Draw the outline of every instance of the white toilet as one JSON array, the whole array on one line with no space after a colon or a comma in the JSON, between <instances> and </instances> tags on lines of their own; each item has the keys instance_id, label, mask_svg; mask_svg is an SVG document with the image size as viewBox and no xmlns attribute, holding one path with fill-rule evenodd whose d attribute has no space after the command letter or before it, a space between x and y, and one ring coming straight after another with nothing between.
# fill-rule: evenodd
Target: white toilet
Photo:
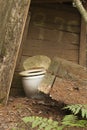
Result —
<instances>
[{"instance_id":1,"label":"white toilet","mask_svg":"<svg viewBox=\"0 0 87 130\"><path fill-rule=\"evenodd\" d=\"M19 73L22 77L22 81L25 93L27 97L36 98L42 98L40 97L44 94L41 94L38 90L38 86L44 77L46 73L46 70L42 68L38 68L36 69L32 69L25 71L21 71L23 72Z\"/></svg>"}]
</instances>

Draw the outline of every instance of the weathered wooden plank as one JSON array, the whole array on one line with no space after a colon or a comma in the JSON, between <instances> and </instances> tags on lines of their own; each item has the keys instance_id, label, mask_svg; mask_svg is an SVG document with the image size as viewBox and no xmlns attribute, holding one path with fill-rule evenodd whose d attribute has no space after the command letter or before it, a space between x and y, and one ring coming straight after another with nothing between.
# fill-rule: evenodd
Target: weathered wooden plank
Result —
<instances>
[{"instance_id":1,"label":"weathered wooden plank","mask_svg":"<svg viewBox=\"0 0 87 130\"><path fill-rule=\"evenodd\" d=\"M70 78L70 75L72 77L74 75L79 79L84 81L87 80L87 69L86 68L82 66L69 61L67 61L67 60L56 57L57 58L55 58L58 63L60 63L59 69L57 70L59 70L57 74L57 76L64 78Z\"/></svg>"},{"instance_id":2,"label":"weathered wooden plank","mask_svg":"<svg viewBox=\"0 0 87 130\"><path fill-rule=\"evenodd\" d=\"M24 30L21 44L20 49L18 55L17 61L16 64L16 68L18 68L19 67L22 55L22 53L24 46L25 43L27 38L29 25L30 19L30 13L29 11L27 18Z\"/></svg>"},{"instance_id":3,"label":"weathered wooden plank","mask_svg":"<svg viewBox=\"0 0 87 130\"><path fill-rule=\"evenodd\" d=\"M13 79L11 86L10 95L13 96L21 96L22 95L23 96L24 91L22 83L22 80L20 76L18 71L16 72L15 70L14 74Z\"/></svg>"},{"instance_id":4,"label":"weathered wooden plank","mask_svg":"<svg viewBox=\"0 0 87 130\"><path fill-rule=\"evenodd\" d=\"M58 70L59 65L57 61L56 63L55 57L52 61L51 65L49 67L45 76L43 80L38 87L38 90L43 92L47 94L48 94L48 93L52 86L55 80L56 74Z\"/></svg>"},{"instance_id":5,"label":"weathered wooden plank","mask_svg":"<svg viewBox=\"0 0 87 130\"><path fill-rule=\"evenodd\" d=\"M83 19L82 17L81 19L81 26L80 37L80 41L79 54L79 64L86 67L86 50L87 44L86 46L87 42L87 38L86 33L87 35L87 29L86 28L87 26L84 20Z\"/></svg>"},{"instance_id":6,"label":"weathered wooden plank","mask_svg":"<svg viewBox=\"0 0 87 130\"><path fill-rule=\"evenodd\" d=\"M79 39L79 30L78 30L80 25L80 17L78 13L73 13L75 12L68 9L68 11L63 10L60 8L55 9L51 8L40 7L38 8L37 6L35 7L32 6L31 9L32 16L30 24L29 33L27 39L27 40L23 49L23 56L25 56L40 55L40 54L49 56L50 57L59 56L59 57L67 59L67 60L76 61L76 63L78 63ZM75 31L76 29L77 31ZM72 9L73 11L73 8ZM72 32L74 33L71 33Z\"/></svg>"},{"instance_id":7,"label":"weathered wooden plank","mask_svg":"<svg viewBox=\"0 0 87 130\"><path fill-rule=\"evenodd\" d=\"M54 42L42 40L31 40L31 38L28 42L27 40L25 44L26 44L26 45L23 50L23 55L28 55L30 50L30 52L32 52L31 48L28 47L32 47L33 51L35 49L37 51L41 51L45 50L43 51L47 51L47 50L50 52L55 51L53 52L58 52L56 51L60 52L61 50L64 51L62 50L67 51L78 51L78 43L74 43L76 44L72 43L72 45L68 40L66 43L66 41L62 43L62 41L60 42ZM32 43L31 45L29 44ZM43 49L43 50L39 50L42 49ZM49 50L48 49L49 46Z\"/></svg>"},{"instance_id":8,"label":"weathered wooden plank","mask_svg":"<svg viewBox=\"0 0 87 130\"><path fill-rule=\"evenodd\" d=\"M5 36L5 29L7 22L9 18L9 15L11 10L11 6L13 3L14 2L9 0L7 1L9 2L5 2L8 0L3 0L4 1L1 0L0 3L0 21L1 19L0 26L0 58L2 58L3 60L4 50L2 50L3 43L2 39L3 40ZM9 9L7 6L9 5ZM7 9L7 7L8 8L8 12ZM7 13L6 14L6 12L7 12Z\"/></svg>"},{"instance_id":9,"label":"weathered wooden plank","mask_svg":"<svg viewBox=\"0 0 87 130\"><path fill-rule=\"evenodd\" d=\"M62 6L59 7L59 5L57 9L53 9L48 7L49 8L42 7L36 8L38 7L34 8L36 7L32 8L34 7L31 8L32 16L32 20L31 18L32 25L41 27L41 26L45 28L52 29L56 29L57 31L57 29L74 33L79 33L80 31L80 13L79 15L78 11L74 10L71 6L71 9L69 9L69 5L67 8L63 9L62 10Z\"/></svg>"},{"instance_id":10,"label":"weathered wooden plank","mask_svg":"<svg viewBox=\"0 0 87 130\"><path fill-rule=\"evenodd\" d=\"M23 64L24 60L30 56L37 55L46 55L51 58L52 58L55 56L56 56L78 63L78 52L80 27L80 16L78 12L75 8L61 4L57 5L59 4L53 6L53 4L48 5L46 4L39 4L39 8L38 9L38 4L33 5L35 6L31 5L31 19L29 27L29 33L27 39L27 41L25 41L23 49L23 54L20 61L18 67L17 65L16 72L18 73L23 70ZM19 81L17 79L14 83L14 85L12 84L15 88L16 87L15 83Z\"/></svg>"},{"instance_id":11,"label":"weathered wooden plank","mask_svg":"<svg viewBox=\"0 0 87 130\"><path fill-rule=\"evenodd\" d=\"M14 88L15 87L11 88L10 92L10 96L12 96L17 97L15 96L19 97L23 97L24 96L25 98L25 94L23 88L18 88L16 87Z\"/></svg>"},{"instance_id":12,"label":"weathered wooden plank","mask_svg":"<svg viewBox=\"0 0 87 130\"><path fill-rule=\"evenodd\" d=\"M20 71L15 71L14 74L13 80L11 86L12 84L12 88L21 89L23 88L22 83L22 78L19 74Z\"/></svg>"},{"instance_id":13,"label":"weathered wooden plank","mask_svg":"<svg viewBox=\"0 0 87 130\"><path fill-rule=\"evenodd\" d=\"M24 69L23 65L24 61L30 57L29 55L25 56L20 55L22 56L21 57L19 61L17 66L16 67L15 71L18 72L24 71Z\"/></svg>"},{"instance_id":14,"label":"weathered wooden plank","mask_svg":"<svg viewBox=\"0 0 87 130\"><path fill-rule=\"evenodd\" d=\"M54 42L42 40L33 40L29 39L31 40L26 41L25 45L23 49L23 55L25 56L30 55L30 56L34 55L38 55L42 54L43 55L47 55L48 57L52 57L57 56L61 58L64 58L68 60L77 61L78 64L78 50L79 52L78 47L78 43L73 44L75 43L70 44L72 43L69 41L62 40L61 42ZM67 37L66 38L67 40Z\"/></svg>"},{"instance_id":15,"label":"weathered wooden plank","mask_svg":"<svg viewBox=\"0 0 87 130\"><path fill-rule=\"evenodd\" d=\"M79 79L73 80L74 79L68 80L70 79L59 78L57 77L53 86L50 92L50 94L51 98L59 102L59 101L64 103L67 104L87 104L87 82L85 85L85 83L80 81Z\"/></svg>"},{"instance_id":16,"label":"weathered wooden plank","mask_svg":"<svg viewBox=\"0 0 87 130\"><path fill-rule=\"evenodd\" d=\"M41 91L45 93L50 95L53 98L51 99L55 99L55 100L63 102L67 104L87 104L87 69L84 67L79 65L65 60L60 58L55 58L56 61L59 66L58 67L57 75L55 76L57 76L54 83L52 87L46 86L46 87L44 86L45 89L41 89Z\"/></svg>"},{"instance_id":17,"label":"weathered wooden plank","mask_svg":"<svg viewBox=\"0 0 87 130\"><path fill-rule=\"evenodd\" d=\"M79 34L74 33L66 31L67 30L61 30L56 28L55 30L55 28L51 29L50 29L46 27L46 28L42 26L35 26L31 25L32 23L30 25L29 33L27 38L28 40L31 39L42 40L46 40L50 42L50 41L54 42L65 42L66 40L66 44L68 44L70 40L72 45L73 44L74 44L78 42L79 40ZM66 26L67 29L68 28L70 28L70 26ZM63 27L64 26L63 24L62 29L63 29L66 27ZM49 24L50 26L50 21ZM64 43L60 43L62 44ZM53 37L50 37L51 36Z\"/></svg>"},{"instance_id":18,"label":"weathered wooden plank","mask_svg":"<svg viewBox=\"0 0 87 130\"><path fill-rule=\"evenodd\" d=\"M4 102L6 105L9 95L10 89L13 76L14 70L15 68L18 55L21 43L23 34L26 21L29 9L30 1L31 0L16 0L12 1L8 0L1 0L0 3L0 24L4 26L2 26L3 29L1 29L0 28L0 33L1 35L2 31L4 28L4 32L3 35L4 35L0 41L2 44L2 51L4 52L3 54L3 58L1 62L0 63L0 100L3 100L3 104ZM5 23L7 24L3 24L3 20L4 18L6 22ZM10 6L10 11L9 9ZM6 15L3 15L4 14Z\"/></svg>"},{"instance_id":19,"label":"weathered wooden plank","mask_svg":"<svg viewBox=\"0 0 87 130\"><path fill-rule=\"evenodd\" d=\"M55 3L60 2L58 3L67 2L71 2L73 0L44 0L46 1L42 0L32 0L32 3Z\"/></svg>"},{"instance_id":20,"label":"weathered wooden plank","mask_svg":"<svg viewBox=\"0 0 87 130\"><path fill-rule=\"evenodd\" d=\"M24 70L23 66L23 62L28 58L32 56L32 54L30 55L26 55L21 57L21 61L20 62L18 67L17 65L16 71L19 71L17 72L22 71ZM69 59L69 61L71 61L75 63L79 63L77 62L78 60L78 56L76 60L75 58L73 59ZM51 57L51 55L49 55L50 58L53 58L53 56ZM60 56L62 55L57 55ZM39 54L41 54L40 52ZM44 52L43 54L45 54Z\"/></svg>"}]
</instances>

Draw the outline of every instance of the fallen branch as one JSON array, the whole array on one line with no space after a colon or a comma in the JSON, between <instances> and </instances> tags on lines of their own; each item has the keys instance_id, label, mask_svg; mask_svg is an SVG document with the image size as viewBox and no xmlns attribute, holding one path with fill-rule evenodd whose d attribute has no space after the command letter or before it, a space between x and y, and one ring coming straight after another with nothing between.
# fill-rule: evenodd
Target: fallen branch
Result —
<instances>
[{"instance_id":1,"label":"fallen branch","mask_svg":"<svg viewBox=\"0 0 87 130\"><path fill-rule=\"evenodd\" d=\"M87 23L87 12L82 3L80 0L73 0L75 6L79 11L83 18L86 23Z\"/></svg>"}]
</instances>

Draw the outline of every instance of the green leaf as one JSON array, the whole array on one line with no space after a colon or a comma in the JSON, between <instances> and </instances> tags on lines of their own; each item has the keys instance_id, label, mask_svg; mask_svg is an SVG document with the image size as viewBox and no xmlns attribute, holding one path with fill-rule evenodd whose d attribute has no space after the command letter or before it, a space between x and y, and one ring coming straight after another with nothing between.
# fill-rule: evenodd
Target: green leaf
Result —
<instances>
[{"instance_id":1,"label":"green leaf","mask_svg":"<svg viewBox=\"0 0 87 130\"><path fill-rule=\"evenodd\" d=\"M41 124L42 122L43 121L39 119L41 118L36 118L32 123L32 128L34 128Z\"/></svg>"},{"instance_id":2,"label":"green leaf","mask_svg":"<svg viewBox=\"0 0 87 130\"><path fill-rule=\"evenodd\" d=\"M46 126L44 130L50 130L54 127L51 125L47 125L49 126Z\"/></svg>"},{"instance_id":3,"label":"green leaf","mask_svg":"<svg viewBox=\"0 0 87 130\"><path fill-rule=\"evenodd\" d=\"M66 115L63 119L62 121L62 125L67 126L74 126L75 122L77 121L77 117L73 115Z\"/></svg>"},{"instance_id":4,"label":"green leaf","mask_svg":"<svg viewBox=\"0 0 87 130\"><path fill-rule=\"evenodd\" d=\"M61 125L63 126L57 126L59 127L55 130L63 130L65 126Z\"/></svg>"},{"instance_id":5,"label":"green leaf","mask_svg":"<svg viewBox=\"0 0 87 130\"><path fill-rule=\"evenodd\" d=\"M47 122L49 120L47 118L43 118L43 122Z\"/></svg>"},{"instance_id":6,"label":"green leaf","mask_svg":"<svg viewBox=\"0 0 87 130\"><path fill-rule=\"evenodd\" d=\"M79 127L86 127L87 125L87 120L79 120L75 123L78 124Z\"/></svg>"},{"instance_id":7,"label":"green leaf","mask_svg":"<svg viewBox=\"0 0 87 130\"><path fill-rule=\"evenodd\" d=\"M66 115L63 119L62 121L65 122L75 122L77 120L77 116L71 115Z\"/></svg>"},{"instance_id":8,"label":"green leaf","mask_svg":"<svg viewBox=\"0 0 87 130\"><path fill-rule=\"evenodd\" d=\"M85 116L87 119L87 109L86 112Z\"/></svg>"},{"instance_id":9,"label":"green leaf","mask_svg":"<svg viewBox=\"0 0 87 130\"><path fill-rule=\"evenodd\" d=\"M26 123L31 122L33 122L34 118L35 117L25 117L21 119Z\"/></svg>"},{"instance_id":10,"label":"green leaf","mask_svg":"<svg viewBox=\"0 0 87 130\"><path fill-rule=\"evenodd\" d=\"M41 122L43 123L39 125L39 129L43 130L41 129L44 128L48 125L46 122Z\"/></svg>"},{"instance_id":11,"label":"green leaf","mask_svg":"<svg viewBox=\"0 0 87 130\"><path fill-rule=\"evenodd\" d=\"M75 111L73 112L75 115L79 113L81 109L80 107L77 107Z\"/></svg>"},{"instance_id":12,"label":"green leaf","mask_svg":"<svg viewBox=\"0 0 87 130\"><path fill-rule=\"evenodd\" d=\"M52 119L48 119L48 123L51 124L53 123L53 120Z\"/></svg>"},{"instance_id":13,"label":"green leaf","mask_svg":"<svg viewBox=\"0 0 87 130\"><path fill-rule=\"evenodd\" d=\"M53 121L53 125L52 123L53 126L58 126L58 122L57 121Z\"/></svg>"},{"instance_id":14,"label":"green leaf","mask_svg":"<svg viewBox=\"0 0 87 130\"><path fill-rule=\"evenodd\" d=\"M12 128L12 130L17 130L17 128Z\"/></svg>"},{"instance_id":15,"label":"green leaf","mask_svg":"<svg viewBox=\"0 0 87 130\"><path fill-rule=\"evenodd\" d=\"M82 111L82 117L84 118L86 115L87 109L86 111L83 107L81 111Z\"/></svg>"},{"instance_id":16,"label":"green leaf","mask_svg":"<svg viewBox=\"0 0 87 130\"><path fill-rule=\"evenodd\" d=\"M71 110L74 115L79 114L77 113L81 112L81 116L84 118L85 116L87 119L87 104L84 105L80 104L76 104L74 105L69 105L63 108L63 109L67 109Z\"/></svg>"}]
</instances>

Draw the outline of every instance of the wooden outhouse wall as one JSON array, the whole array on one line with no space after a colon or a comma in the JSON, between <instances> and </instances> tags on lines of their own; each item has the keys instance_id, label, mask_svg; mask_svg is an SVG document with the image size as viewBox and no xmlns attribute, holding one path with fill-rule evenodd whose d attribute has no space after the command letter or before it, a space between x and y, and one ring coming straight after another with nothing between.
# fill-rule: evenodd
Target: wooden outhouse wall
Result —
<instances>
[{"instance_id":1,"label":"wooden outhouse wall","mask_svg":"<svg viewBox=\"0 0 87 130\"><path fill-rule=\"evenodd\" d=\"M29 57L31 56L38 55L45 55L51 58L55 56L66 59L73 62L78 63L79 61L79 52L80 34L80 15L78 11L70 5L56 4L49 5L41 4L43 5L37 4L32 4L31 7L30 12L31 10L31 14L30 23L28 20L29 26L27 24L26 30L28 29L28 31L26 39L23 40L23 44L21 52L19 56L12 84L11 90L11 94L17 94L19 95L23 93L22 88L21 79L18 73L23 70L23 66L22 65L24 60ZM27 31L25 31L26 34Z\"/></svg>"}]
</instances>

